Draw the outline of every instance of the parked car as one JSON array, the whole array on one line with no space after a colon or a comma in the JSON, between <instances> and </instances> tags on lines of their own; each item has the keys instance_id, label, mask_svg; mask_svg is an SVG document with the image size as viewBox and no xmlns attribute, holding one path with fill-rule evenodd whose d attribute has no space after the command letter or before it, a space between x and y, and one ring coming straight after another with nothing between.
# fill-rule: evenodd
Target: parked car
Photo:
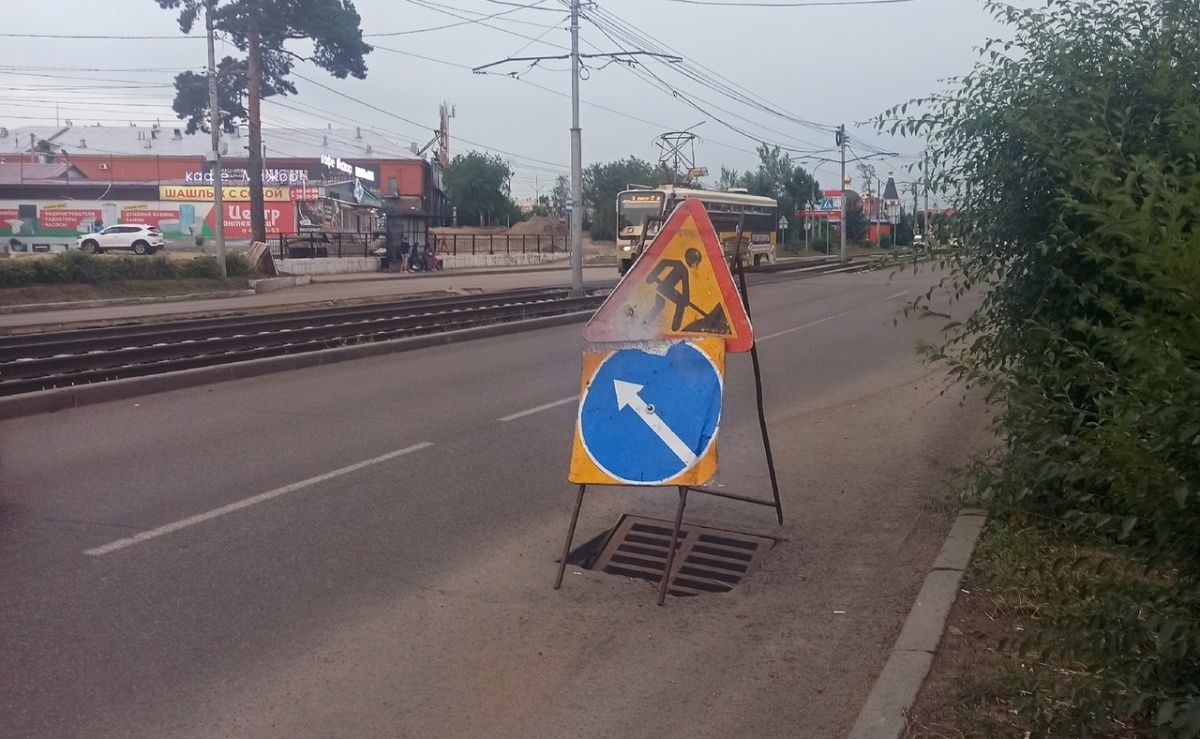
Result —
<instances>
[{"instance_id":1,"label":"parked car","mask_svg":"<svg viewBox=\"0 0 1200 739\"><path fill-rule=\"evenodd\" d=\"M77 245L82 251L98 254L111 250L130 250L136 254L153 254L166 246L161 232L158 228L141 224L115 224L95 233L85 234L78 238Z\"/></svg>"}]
</instances>

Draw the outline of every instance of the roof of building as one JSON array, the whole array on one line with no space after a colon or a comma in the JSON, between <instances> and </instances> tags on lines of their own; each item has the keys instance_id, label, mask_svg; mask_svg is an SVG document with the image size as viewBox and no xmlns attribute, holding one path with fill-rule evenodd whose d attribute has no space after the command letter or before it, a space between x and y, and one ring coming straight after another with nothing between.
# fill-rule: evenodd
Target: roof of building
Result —
<instances>
[{"instance_id":1,"label":"roof of building","mask_svg":"<svg viewBox=\"0 0 1200 739\"><path fill-rule=\"evenodd\" d=\"M884 200L899 200L900 198L898 192L896 183L893 177L889 176L884 191L883 196Z\"/></svg>"},{"instance_id":2,"label":"roof of building","mask_svg":"<svg viewBox=\"0 0 1200 739\"><path fill-rule=\"evenodd\" d=\"M67 164L0 163L0 184L35 184L45 182L60 182L64 180L78 180L84 178L84 174L75 166Z\"/></svg>"},{"instance_id":3,"label":"roof of building","mask_svg":"<svg viewBox=\"0 0 1200 739\"><path fill-rule=\"evenodd\" d=\"M186 134L182 121L150 126L27 126L14 129L0 129L0 157L7 153L60 153L64 151L69 155L100 155L201 157L211 149L211 135L202 133ZM368 128L268 128L263 130L263 142L267 149L267 158L284 156L305 159L317 159L324 154L345 159L421 159L406 145ZM222 134L221 138L227 156L241 157L249 139L244 134Z\"/></svg>"}]
</instances>

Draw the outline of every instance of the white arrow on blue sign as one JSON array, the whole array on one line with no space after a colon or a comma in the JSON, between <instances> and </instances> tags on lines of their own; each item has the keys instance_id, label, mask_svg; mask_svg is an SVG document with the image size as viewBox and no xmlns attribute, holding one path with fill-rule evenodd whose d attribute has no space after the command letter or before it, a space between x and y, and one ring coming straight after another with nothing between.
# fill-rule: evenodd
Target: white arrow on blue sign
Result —
<instances>
[{"instance_id":1,"label":"white arrow on blue sign","mask_svg":"<svg viewBox=\"0 0 1200 739\"><path fill-rule=\"evenodd\" d=\"M617 351L604 360L586 389L580 404L579 417L580 440L589 457L604 472L619 481L641 485L665 483L693 467L707 452L716 439L721 407L722 377L710 357L691 343L680 342L662 351L634 348Z\"/></svg>"}]
</instances>

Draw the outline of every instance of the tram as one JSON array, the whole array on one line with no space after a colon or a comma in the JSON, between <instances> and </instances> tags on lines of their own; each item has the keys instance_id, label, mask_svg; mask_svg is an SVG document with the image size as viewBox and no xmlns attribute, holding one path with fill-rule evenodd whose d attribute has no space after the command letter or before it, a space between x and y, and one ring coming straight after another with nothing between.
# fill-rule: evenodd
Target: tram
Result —
<instances>
[{"instance_id":1,"label":"tram","mask_svg":"<svg viewBox=\"0 0 1200 739\"><path fill-rule=\"evenodd\" d=\"M702 202L722 243L727 258L732 260L734 243L740 223L743 230L743 243L747 245L747 261L755 265L776 262L776 231L778 220L778 203L772 198L748 194L743 188L719 191L669 186L621 191L617 199L617 246L620 259L619 272L624 275L640 255L638 250L650 242L662 221L666 217L684 200L694 198ZM649 229L643 239L643 228ZM647 226L647 217L652 219Z\"/></svg>"}]
</instances>

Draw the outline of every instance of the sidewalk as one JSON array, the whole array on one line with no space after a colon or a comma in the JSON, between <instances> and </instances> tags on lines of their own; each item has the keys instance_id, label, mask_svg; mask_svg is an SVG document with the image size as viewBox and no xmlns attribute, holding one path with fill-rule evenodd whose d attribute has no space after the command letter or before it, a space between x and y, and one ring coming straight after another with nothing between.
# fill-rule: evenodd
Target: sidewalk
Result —
<instances>
[{"instance_id":1,"label":"sidewalk","mask_svg":"<svg viewBox=\"0 0 1200 739\"><path fill-rule=\"evenodd\" d=\"M544 272L570 272L569 262L563 262L538 266L525 266L473 268L446 270L439 273L427 273L389 272L355 272L349 273L312 275L312 283L370 282L393 279L420 279L441 276L468 276L500 274ZM616 268L615 262L610 268L615 274Z\"/></svg>"},{"instance_id":2,"label":"sidewalk","mask_svg":"<svg viewBox=\"0 0 1200 739\"><path fill-rule=\"evenodd\" d=\"M410 274L400 273L374 273L322 276L322 280L309 285L272 292L234 297L153 303L128 304L0 315L0 327L8 329L37 326L51 327L76 323L93 323L154 317L235 312L341 301L385 299L389 297L455 291L496 291L530 287L557 287L570 285L570 269L493 268L485 271ZM615 266L584 268L584 283L599 285L614 285L617 278Z\"/></svg>"}]
</instances>

